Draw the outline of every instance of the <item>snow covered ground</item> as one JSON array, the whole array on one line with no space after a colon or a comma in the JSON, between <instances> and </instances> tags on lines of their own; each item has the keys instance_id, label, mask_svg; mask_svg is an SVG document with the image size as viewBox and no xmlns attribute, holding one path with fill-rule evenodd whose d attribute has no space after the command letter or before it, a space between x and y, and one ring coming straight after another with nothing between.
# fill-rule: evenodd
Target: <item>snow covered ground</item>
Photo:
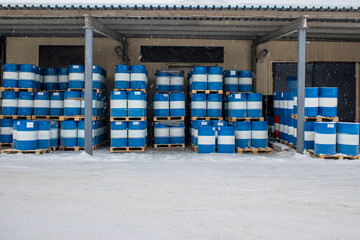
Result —
<instances>
[{"instance_id":1,"label":"snow covered ground","mask_svg":"<svg viewBox=\"0 0 360 240\"><path fill-rule=\"evenodd\" d=\"M288 152L276 153L272 155L200 155L189 150L174 152L149 150L144 154L110 154L107 149L100 149L91 157L84 153L72 152L57 152L40 156L30 155L0 155L0 239L135 239L164 239L168 240L187 239L360 239L360 161L321 160Z\"/></svg>"}]
</instances>

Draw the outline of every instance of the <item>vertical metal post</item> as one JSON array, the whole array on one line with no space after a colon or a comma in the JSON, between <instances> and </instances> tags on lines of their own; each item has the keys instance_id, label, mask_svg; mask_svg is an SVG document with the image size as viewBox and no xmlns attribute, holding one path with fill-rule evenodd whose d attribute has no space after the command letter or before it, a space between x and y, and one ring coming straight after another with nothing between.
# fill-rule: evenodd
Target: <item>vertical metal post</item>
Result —
<instances>
[{"instance_id":1,"label":"vertical metal post","mask_svg":"<svg viewBox=\"0 0 360 240\"><path fill-rule=\"evenodd\" d=\"M303 153L304 149L304 116L305 94L305 65L306 43L306 29L300 28L298 31L298 51L297 74L297 128L297 153Z\"/></svg>"},{"instance_id":2,"label":"vertical metal post","mask_svg":"<svg viewBox=\"0 0 360 240\"><path fill-rule=\"evenodd\" d=\"M128 65L129 64L128 49L128 41L126 37L122 38L124 39L123 42L123 63L124 65Z\"/></svg>"},{"instance_id":3,"label":"vertical metal post","mask_svg":"<svg viewBox=\"0 0 360 240\"><path fill-rule=\"evenodd\" d=\"M93 27L85 26L85 125L84 140L85 148L85 152L92 155L92 98L93 86L92 79L93 57Z\"/></svg>"}]
</instances>

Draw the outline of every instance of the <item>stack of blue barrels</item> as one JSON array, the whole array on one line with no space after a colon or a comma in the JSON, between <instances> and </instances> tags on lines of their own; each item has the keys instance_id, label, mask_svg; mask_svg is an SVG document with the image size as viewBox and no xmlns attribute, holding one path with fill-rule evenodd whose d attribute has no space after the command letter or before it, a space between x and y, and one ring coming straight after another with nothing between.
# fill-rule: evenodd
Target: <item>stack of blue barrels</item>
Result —
<instances>
[{"instance_id":1,"label":"stack of blue barrels","mask_svg":"<svg viewBox=\"0 0 360 240\"><path fill-rule=\"evenodd\" d=\"M262 93L244 93L238 92L240 93L232 93L224 96L224 114L226 118L260 118L263 116L262 109Z\"/></svg>"},{"instance_id":2,"label":"stack of blue barrels","mask_svg":"<svg viewBox=\"0 0 360 240\"><path fill-rule=\"evenodd\" d=\"M180 148L185 148L185 104L184 81L184 72L179 70L156 70L156 92L153 97L154 144L154 148L163 147L169 148L173 147Z\"/></svg>"},{"instance_id":3,"label":"stack of blue barrels","mask_svg":"<svg viewBox=\"0 0 360 240\"><path fill-rule=\"evenodd\" d=\"M123 148L129 151L136 150L131 148L142 148L145 150L147 143L147 100L148 78L148 71L144 65L115 65L115 80L114 91L111 91L110 98L110 107L111 135L110 152L116 152L117 148Z\"/></svg>"}]
</instances>

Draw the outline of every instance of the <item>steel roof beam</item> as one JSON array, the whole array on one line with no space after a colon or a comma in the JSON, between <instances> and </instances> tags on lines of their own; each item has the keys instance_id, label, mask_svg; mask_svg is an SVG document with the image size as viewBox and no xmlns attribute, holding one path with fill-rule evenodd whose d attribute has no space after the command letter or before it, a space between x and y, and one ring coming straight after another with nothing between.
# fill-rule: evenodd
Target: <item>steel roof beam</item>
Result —
<instances>
[{"instance_id":1,"label":"steel roof beam","mask_svg":"<svg viewBox=\"0 0 360 240\"><path fill-rule=\"evenodd\" d=\"M306 16L301 18L289 24L282 27L275 31L269 33L254 40L253 43L256 46L267 42L273 40L284 37L284 36L289 35L297 31L298 31L298 29L308 29L307 20Z\"/></svg>"},{"instance_id":2,"label":"steel roof beam","mask_svg":"<svg viewBox=\"0 0 360 240\"><path fill-rule=\"evenodd\" d=\"M112 29L108 27L94 18L88 15L84 15L85 19L85 27L91 27L95 30L94 31L105 36L113 39L119 42L123 43L125 37Z\"/></svg>"}]
</instances>

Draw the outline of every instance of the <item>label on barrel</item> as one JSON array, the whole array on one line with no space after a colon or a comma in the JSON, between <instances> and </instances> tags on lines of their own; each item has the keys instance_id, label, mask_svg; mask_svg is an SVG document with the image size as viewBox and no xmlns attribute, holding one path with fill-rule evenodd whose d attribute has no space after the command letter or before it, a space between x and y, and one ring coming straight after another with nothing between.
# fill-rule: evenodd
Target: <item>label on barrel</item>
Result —
<instances>
[{"instance_id":1,"label":"label on barrel","mask_svg":"<svg viewBox=\"0 0 360 240\"><path fill-rule=\"evenodd\" d=\"M237 99L241 99L241 94L235 94L235 98Z\"/></svg>"},{"instance_id":2,"label":"label on barrel","mask_svg":"<svg viewBox=\"0 0 360 240\"><path fill-rule=\"evenodd\" d=\"M54 96L59 96L59 94L60 93L56 92L55 91Z\"/></svg>"},{"instance_id":3,"label":"label on barrel","mask_svg":"<svg viewBox=\"0 0 360 240\"><path fill-rule=\"evenodd\" d=\"M32 122L27 122L27 123L26 127L29 128L33 128L34 127L34 123Z\"/></svg>"},{"instance_id":4,"label":"label on barrel","mask_svg":"<svg viewBox=\"0 0 360 240\"><path fill-rule=\"evenodd\" d=\"M328 124L327 127L330 128L334 128L334 124Z\"/></svg>"},{"instance_id":5,"label":"label on barrel","mask_svg":"<svg viewBox=\"0 0 360 240\"><path fill-rule=\"evenodd\" d=\"M117 91L119 92L114 92L115 95L121 95L121 92Z\"/></svg>"},{"instance_id":6,"label":"label on barrel","mask_svg":"<svg viewBox=\"0 0 360 240\"><path fill-rule=\"evenodd\" d=\"M122 125L122 122L116 122L115 125Z\"/></svg>"},{"instance_id":7,"label":"label on barrel","mask_svg":"<svg viewBox=\"0 0 360 240\"><path fill-rule=\"evenodd\" d=\"M42 92L38 92L38 95L42 95L41 96L45 94Z\"/></svg>"},{"instance_id":8,"label":"label on barrel","mask_svg":"<svg viewBox=\"0 0 360 240\"><path fill-rule=\"evenodd\" d=\"M139 125L139 122L133 122L133 125Z\"/></svg>"},{"instance_id":9,"label":"label on barrel","mask_svg":"<svg viewBox=\"0 0 360 240\"><path fill-rule=\"evenodd\" d=\"M235 75L236 73L236 71L231 71L231 75Z\"/></svg>"},{"instance_id":10,"label":"label on barrel","mask_svg":"<svg viewBox=\"0 0 360 240\"><path fill-rule=\"evenodd\" d=\"M142 93L139 91L134 92L135 95L140 95Z\"/></svg>"}]
</instances>

